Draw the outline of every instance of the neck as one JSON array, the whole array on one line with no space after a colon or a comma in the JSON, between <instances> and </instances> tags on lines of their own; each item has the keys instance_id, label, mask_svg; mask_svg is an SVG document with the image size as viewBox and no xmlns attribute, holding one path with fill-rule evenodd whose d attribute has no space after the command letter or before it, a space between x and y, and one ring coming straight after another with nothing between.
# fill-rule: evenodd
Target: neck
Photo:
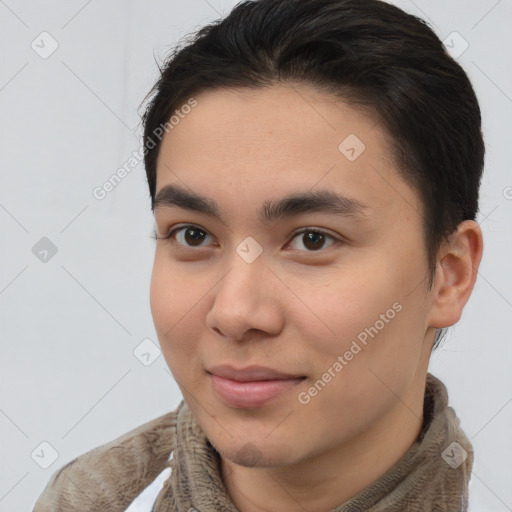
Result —
<instances>
[{"instance_id":1,"label":"neck","mask_svg":"<svg viewBox=\"0 0 512 512\"><path fill-rule=\"evenodd\" d=\"M328 451L303 460L291 466L268 468L259 468L239 466L221 456L221 471L224 484L234 504L240 512L289 512L302 511L323 512L335 508L356 495L384 474L403 457L419 436L423 421L423 410L426 370L424 374L419 373L406 398L397 399L396 406L369 429L359 434L349 442L335 447Z\"/></svg>"}]
</instances>

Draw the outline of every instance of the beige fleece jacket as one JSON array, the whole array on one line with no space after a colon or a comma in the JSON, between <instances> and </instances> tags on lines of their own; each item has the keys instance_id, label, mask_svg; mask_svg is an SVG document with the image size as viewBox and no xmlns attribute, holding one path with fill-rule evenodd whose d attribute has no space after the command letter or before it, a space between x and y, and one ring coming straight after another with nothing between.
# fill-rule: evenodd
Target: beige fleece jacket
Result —
<instances>
[{"instance_id":1,"label":"beige fleece jacket","mask_svg":"<svg viewBox=\"0 0 512 512\"><path fill-rule=\"evenodd\" d=\"M79 456L54 473L35 505L33 512L75 512L98 511L123 512L140 492L152 482L168 464L173 471L158 496L152 512L187 512L191 510L199 512L238 512L231 500L222 481L219 456L196 422L186 402L182 401L177 409L144 424L116 439ZM448 406L447 390L443 383L431 374L427 374L424 408L424 424L418 439L404 456L387 472L360 493L329 512L466 512L468 500L468 485L473 463L473 449L463 431L453 409ZM167 460L172 449L173 459Z\"/></svg>"}]
</instances>

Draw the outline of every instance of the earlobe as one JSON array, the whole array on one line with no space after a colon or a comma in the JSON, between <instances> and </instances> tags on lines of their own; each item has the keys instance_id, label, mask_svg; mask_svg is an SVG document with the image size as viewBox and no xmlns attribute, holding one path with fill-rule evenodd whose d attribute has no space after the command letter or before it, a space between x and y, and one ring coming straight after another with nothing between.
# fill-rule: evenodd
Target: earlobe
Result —
<instances>
[{"instance_id":1,"label":"earlobe","mask_svg":"<svg viewBox=\"0 0 512 512\"><path fill-rule=\"evenodd\" d=\"M480 226L474 221L468 220L461 223L456 230L442 246L439 251L433 295L433 303L429 319L429 326L437 328L449 327L458 321L474 287L483 251L483 239Z\"/></svg>"}]
</instances>

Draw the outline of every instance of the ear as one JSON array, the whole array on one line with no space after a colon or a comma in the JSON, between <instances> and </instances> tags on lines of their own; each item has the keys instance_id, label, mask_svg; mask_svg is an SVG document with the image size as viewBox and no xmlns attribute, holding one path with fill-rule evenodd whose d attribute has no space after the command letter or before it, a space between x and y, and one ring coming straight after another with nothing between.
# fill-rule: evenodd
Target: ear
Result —
<instances>
[{"instance_id":1,"label":"ear","mask_svg":"<svg viewBox=\"0 0 512 512\"><path fill-rule=\"evenodd\" d=\"M429 317L429 326L436 328L448 327L458 322L462 314L463 309L471 294L475 283L483 251L483 239L481 229L477 221L467 220L459 224L455 232L451 234L447 241L443 243L439 251L432 299L433 303Z\"/></svg>"}]
</instances>

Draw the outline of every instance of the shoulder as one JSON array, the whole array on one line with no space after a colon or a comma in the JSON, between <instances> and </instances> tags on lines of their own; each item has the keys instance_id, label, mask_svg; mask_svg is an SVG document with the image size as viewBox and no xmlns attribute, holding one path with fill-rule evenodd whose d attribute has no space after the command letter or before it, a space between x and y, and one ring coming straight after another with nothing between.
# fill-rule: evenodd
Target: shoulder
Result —
<instances>
[{"instance_id":1,"label":"shoulder","mask_svg":"<svg viewBox=\"0 0 512 512\"><path fill-rule=\"evenodd\" d=\"M178 412L183 405L183 400L175 410L152 420L107 443L93 449L79 456L55 472L33 508L33 512L79 512L106 510L113 512L125 510L131 502L166 466L170 451L175 448L176 438L175 429Z\"/></svg>"}]
</instances>

